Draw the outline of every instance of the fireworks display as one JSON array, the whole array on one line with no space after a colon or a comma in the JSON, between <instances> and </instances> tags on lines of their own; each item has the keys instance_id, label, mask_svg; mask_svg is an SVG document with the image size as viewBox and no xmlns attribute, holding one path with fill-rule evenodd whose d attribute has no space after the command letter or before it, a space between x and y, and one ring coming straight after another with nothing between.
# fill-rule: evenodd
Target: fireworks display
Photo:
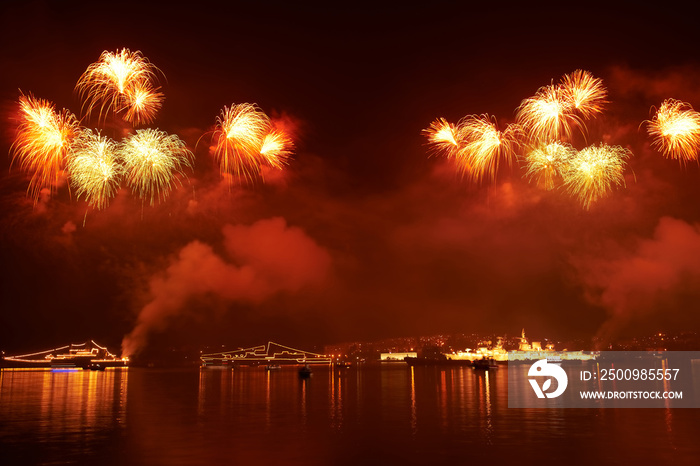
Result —
<instances>
[{"instance_id":1,"label":"fireworks display","mask_svg":"<svg viewBox=\"0 0 700 466\"><path fill-rule=\"evenodd\" d=\"M36 203L43 189L48 188L55 194L65 169L70 185L79 198L98 211L106 208L119 189L121 180L125 182L138 197L152 205L166 198L185 169L193 167L194 155L178 137L156 129L143 129L127 135L120 144L98 131L81 127L77 118L67 110L56 112L53 103L22 94L19 99L19 122L11 151L13 159L24 170L31 174L28 192ZM152 122L164 99L156 80L158 69L138 51L133 52L125 48L114 52L104 51L97 62L90 65L75 85L86 115L98 113L98 122L111 112L136 126ZM214 155L220 166L220 172L230 178L249 180L261 177L264 166L283 170L292 155L293 143L288 134L277 128L267 115L254 104L243 103L224 108L216 121Z\"/></svg>"},{"instance_id":2,"label":"fireworks display","mask_svg":"<svg viewBox=\"0 0 700 466\"><path fill-rule=\"evenodd\" d=\"M222 174L234 175L243 178L251 178L258 174L262 160L261 151L264 138L270 129L270 122L267 116L259 109L255 105L244 103L224 108L218 118L215 131L218 135L215 152L215 156L219 163Z\"/></svg>"},{"instance_id":3,"label":"fireworks display","mask_svg":"<svg viewBox=\"0 0 700 466\"><path fill-rule=\"evenodd\" d=\"M602 81L583 69L561 77L560 83L540 87L534 96L524 99L516 109L514 122L499 130L495 117L486 114L465 116L456 125L443 118L435 119L424 132L431 152L449 158L464 177L476 183L495 179L503 162L511 166L515 159L524 161L526 179L549 191L561 185L588 208L615 186L624 184L623 171L630 151L615 146L595 145L577 151L572 144L574 129L586 134L585 121L602 114L607 101L607 91ZM194 155L177 136L155 129L138 130L118 144L98 132L81 128L75 116L65 109L58 113L50 102L21 94L19 101L20 124L11 150L14 161L31 175L28 193L36 202L45 187L56 193L65 167L71 184L79 197L98 210L106 208L123 179L136 195L152 205L167 196L184 168L193 166ZM157 82L158 69L138 51L133 52L126 48L113 52L103 51L98 61L90 65L75 85L87 116L96 112L100 119L111 112L136 126L152 122L164 99ZM291 156L294 144L288 134L278 129L267 115L255 104L242 103L224 107L217 119L213 131L213 153L221 174L231 182L238 180L250 181L261 178L265 167L283 169ZM647 125L653 146L666 156L684 162L697 159L700 145L700 114L689 104L668 98Z\"/></svg>"},{"instance_id":4,"label":"fireworks display","mask_svg":"<svg viewBox=\"0 0 700 466\"><path fill-rule=\"evenodd\" d=\"M89 205L99 210L108 206L109 200L115 196L119 188L120 179L123 173L123 168L119 162L118 145L112 140L86 128L72 146L69 160L66 166L71 185L79 198L84 198Z\"/></svg>"},{"instance_id":5,"label":"fireworks display","mask_svg":"<svg viewBox=\"0 0 700 466\"><path fill-rule=\"evenodd\" d=\"M139 83L126 91L124 95L124 101L126 105L126 111L123 118L136 126L151 122L162 105L163 94L159 92L149 83Z\"/></svg>"},{"instance_id":6,"label":"fireworks display","mask_svg":"<svg viewBox=\"0 0 700 466\"><path fill-rule=\"evenodd\" d=\"M521 131L517 125L508 125L505 131L499 131L495 122L487 115L465 117L460 124L460 138L462 145L458 155L459 163L465 173L475 180L480 181L486 177L495 178L499 165L500 158L510 164L514 158L518 137Z\"/></svg>"},{"instance_id":7,"label":"fireworks display","mask_svg":"<svg viewBox=\"0 0 700 466\"><path fill-rule=\"evenodd\" d=\"M557 185L557 181L561 179L564 173L569 168L569 163L576 154L576 150L571 146L567 144L558 142L553 142L548 144L537 147L529 151L525 157L527 168L526 176L532 181L542 188L547 190L551 190Z\"/></svg>"},{"instance_id":8,"label":"fireworks display","mask_svg":"<svg viewBox=\"0 0 700 466\"><path fill-rule=\"evenodd\" d=\"M104 51L97 62L90 65L80 78L75 88L83 100L83 108L88 116L97 109L100 118L111 111L117 114L124 113L124 119L136 125L151 122L162 105L163 95L158 90L156 79L157 68L153 65L142 55L140 51L133 52L125 48L115 53Z\"/></svg>"},{"instance_id":9,"label":"fireworks display","mask_svg":"<svg viewBox=\"0 0 700 466\"><path fill-rule=\"evenodd\" d=\"M535 144L548 143L558 140L570 140L574 128L586 130L582 120L591 118L603 112L603 108L607 101L607 90L603 85L602 80L593 76L589 71L577 70L570 74L563 76L559 85L550 85L540 88L534 96L523 100L517 111L517 121L521 124Z\"/></svg>"},{"instance_id":10,"label":"fireworks display","mask_svg":"<svg viewBox=\"0 0 700 466\"><path fill-rule=\"evenodd\" d=\"M580 200L584 208L589 209L594 202L603 197L614 187L624 185L624 178L623 174L627 159L631 154L628 149L617 146L610 146L602 144L598 146L589 146L578 152L569 162L568 167L564 173L564 184L569 191Z\"/></svg>"},{"instance_id":11,"label":"fireworks display","mask_svg":"<svg viewBox=\"0 0 700 466\"><path fill-rule=\"evenodd\" d=\"M236 313L275 312L287 320L308 318L307 306L319 293L294 277L312 266L300 252L277 241L279 232L262 230L252 237L244 227L264 218L281 218L295 234L300 228L330 254L331 269L311 312L326 316L329 302L342 302L340 312L352 317L365 295L393 317L438 306L448 327L455 310L486 315L484 323L504 308L542 313L541 290L550 291L552 308L588 289L564 283L560 277L580 265L583 282L587 257L609 252L611 260L655 237L654 220L666 217L680 219L695 228L700 218L693 210L700 159L700 97L692 82L700 72L689 44L652 26L632 38L633 23L593 8L539 10L525 3L514 9L495 4L464 5L461 11L407 8L379 8L372 16L356 10L339 16L309 8L298 16L274 7L229 8L234 15L196 6L150 5L144 8L105 3L55 8L8 7L5 49L6 174L3 196L8 277L23 278L27 304L52 317L89 315L91 306L126 328L149 301L151 290L179 293L175 264L196 266L182 278L198 284L217 280L220 265L249 281L246 258L228 246L246 240L266 257L260 273L291 285L268 301L240 299L223 287L220 298L206 294L181 304L201 324L221 311ZM188 318L172 320L176 332L158 334L153 343L175 348L208 343L189 339ZM604 318L602 305L582 299L567 309ZM688 21L672 26L657 18L658 25L692 37ZM213 344L235 334L212 327ZM488 308L506 285L507 299ZM32 290L42 288L45 300L33 300ZM364 33L348 42L348 34L359 29ZM72 301L84 289L92 296ZM590 264L603 277L608 269ZM17 321L31 327L30 316Z\"/></svg>"},{"instance_id":12,"label":"fireworks display","mask_svg":"<svg viewBox=\"0 0 700 466\"><path fill-rule=\"evenodd\" d=\"M291 140L283 131L273 130L264 137L260 153L271 167L281 169L287 164L293 147L293 144Z\"/></svg>"},{"instance_id":13,"label":"fireworks display","mask_svg":"<svg viewBox=\"0 0 700 466\"><path fill-rule=\"evenodd\" d=\"M565 100L585 119L589 119L597 115L602 113L604 105L607 103L607 91L600 78L595 78L590 72L583 70L577 70L572 73L563 77L561 81L560 87Z\"/></svg>"},{"instance_id":14,"label":"fireworks display","mask_svg":"<svg viewBox=\"0 0 700 466\"><path fill-rule=\"evenodd\" d=\"M460 144L458 131L456 126L450 123L443 118L439 118L432 123L429 128L423 130L433 151L438 154L443 153L449 158L453 157L458 151Z\"/></svg>"},{"instance_id":15,"label":"fireworks display","mask_svg":"<svg viewBox=\"0 0 700 466\"><path fill-rule=\"evenodd\" d=\"M690 104L672 99L666 99L648 124L648 134L654 138L651 144L667 157L684 162L697 160L700 147L700 113L694 110Z\"/></svg>"},{"instance_id":16,"label":"fireworks display","mask_svg":"<svg viewBox=\"0 0 700 466\"><path fill-rule=\"evenodd\" d=\"M508 125L505 131L499 131L495 119L487 115L471 115L463 118L456 126L441 118L435 120L428 129L422 130L428 139L432 151L439 154L443 154L448 158L454 158L459 171L466 177L479 183L486 177L495 178L501 158L510 164L514 158L516 148L522 130L516 125Z\"/></svg>"},{"instance_id":17,"label":"fireworks display","mask_svg":"<svg viewBox=\"0 0 700 466\"><path fill-rule=\"evenodd\" d=\"M700 243L700 213L692 207L700 192L700 94L694 85L700 71L693 49L693 16L668 7L659 13L641 5L599 8L585 3L542 8L527 4L461 3L447 7L377 6L370 13L351 4L342 11L231 1L225 6L158 4L7 2L4 35L5 176L1 199L6 220L2 228L9 308L3 316L35 339L54 338L51 326L58 321L71 339L106 322L114 342L143 316L161 322L139 364L172 356L169 348L198 351L197 346L234 345L237 337L264 336L270 315L319 346L325 335L344 340L370 333L413 332L467 322L467 331L499 324L498 316L530 318L518 327L550 325L567 332L561 342L592 334L608 316L639 310L640 322L663 333L678 322L644 314L675 295L645 287L659 276L657 270L620 266L620 282L612 279L622 258L654 256L677 265L683 282L688 253ZM297 248L309 239L327 252L327 273L308 284L298 276L323 268ZM200 287L221 282L222 267L233 277L212 293ZM700 292L683 293L678 312ZM262 219L284 224L249 228ZM280 242L286 231L300 241ZM48 325L36 325L32 311ZM268 280L287 287L268 288Z\"/></svg>"},{"instance_id":18,"label":"fireworks display","mask_svg":"<svg viewBox=\"0 0 700 466\"><path fill-rule=\"evenodd\" d=\"M164 199L169 193L179 174L183 174L182 170L186 167L191 167L192 154L177 136L168 134L162 131L152 129L139 130L125 139L121 146L120 151L124 166L126 183L144 200L148 199L149 203L153 205L156 199Z\"/></svg>"},{"instance_id":19,"label":"fireworks display","mask_svg":"<svg viewBox=\"0 0 700 466\"><path fill-rule=\"evenodd\" d=\"M224 107L216 121L214 133L215 146L214 155L219 164L222 175L229 176L230 180L236 179L253 180L261 175L262 166L270 166L274 168L281 168L286 162L291 153L292 142L282 131L273 130L273 125L268 116L254 104L243 103Z\"/></svg>"},{"instance_id":20,"label":"fireworks display","mask_svg":"<svg viewBox=\"0 0 700 466\"><path fill-rule=\"evenodd\" d=\"M561 87L550 85L539 89L535 96L525 99L517 110L517 120L532 139L538 143L548 143L560 139L570 139L573 127L580 125L580 119L573 113L574 105L566 98L566 94Z\"/></svg>"},{"instance_id":21,"label":"fireworks display","mask_svg":"<svg viewBox=\"0 0 700 466\"><path fill-rule=\"evenodd\" d=\"M57 190L63 171L72 140L76 137L79 131L79 125L75 116L67 110L57 112L53 104L45 100L22 94L19 99L19 125L14 143L12 147L13 161L17 161L21 168L31 174L28 190L28 194L36 203L42 189L47 188L53 192Z\"/></svg>"},{"instance_id":22,"label":"fireworks display","mask_svg":"<svg viewBox=\"0 0 700 466\"><path fill-rule=\"evenodd\" d=\"M487 177L494 179L499 167L499 161L503 160L509 163L517 157L525 163L525 177L543 189L552 190L561 186L578 199L586 210L613 188L624 184L624 169L631 152L618 146L592 145L578 152L570 142L575 128L586 132L584 121L601 114L607 101L607 91L601 79L594 77L589 71L577 70L570 74L564 75L558 85L549 85L541 87L534 96L524 99L516 110L516 123L508 125L503 133L498 130L494 118L487 115L464 117L456 126L442 118L435 120L424 132L432 151L455 161L457 170L478 183ZM525 155L517 155L520 150Z\"/></svg>"}]
</instances>

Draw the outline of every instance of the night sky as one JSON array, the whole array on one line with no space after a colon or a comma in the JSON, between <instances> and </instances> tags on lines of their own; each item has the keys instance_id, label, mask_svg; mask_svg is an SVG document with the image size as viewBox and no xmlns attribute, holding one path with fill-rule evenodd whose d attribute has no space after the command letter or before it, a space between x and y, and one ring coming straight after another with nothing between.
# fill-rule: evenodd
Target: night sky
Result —
<instances>
[{"instance_id":1,"label":"night sky","mask_svg":"<svg viewBox=\"0 0 700 466\"><path fill-rule=\"evenodd\" d=\"M616 338L658 331L698 330L700 287L700 171L697 164L668 160L652 147L644 125L664 99L675 98L700 108L700 64L696 17L669 2L627 8L585 2L510 6L502 2L475 7L472 2L430 2L425 5L338 3L318 7L306 2L201 2L178 6L171 2L7 2L0 7L0 109L3 121L0 185L0 349L12 352L94 339L116 349L131 331L139 346L253 345L272 340L296 346L439 333L518 333L524 326L530 334L560 338ZM103 212L90 209L64 186L36 203L27 197L28 175L10 163L20 89L80 115L80 101L73 88L83 72L103 51L138 50L163 72L164 104L151 126L180 136L196 156L194 167L164 202L146 206L125 187ZM495 181L475 184L461 178L451 161L431 155L422 131L439 116L455 122L465 115L489 113L503 126L514 121L519 102L578 68L604 80L610 103L573 145L605 143L629 148L633 154L625 171L625 184L587 210L563 190L544 191L526 180L523 163L502 166ZM297 148L286 170L265 172L265 181L228 186L209 151L213 126L224 105L253 102L292 133ZM118 140L134 129L117 117L99 126L103 133Z\"/></svg>"}]
</instances>

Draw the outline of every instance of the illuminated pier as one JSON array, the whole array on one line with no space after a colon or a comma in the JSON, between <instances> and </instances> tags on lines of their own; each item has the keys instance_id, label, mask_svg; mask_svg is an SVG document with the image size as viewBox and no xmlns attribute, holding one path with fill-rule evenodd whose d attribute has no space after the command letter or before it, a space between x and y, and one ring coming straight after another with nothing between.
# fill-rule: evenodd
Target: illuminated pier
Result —
<instances>
[{"instance_id":1,"label":"illuminated pier","mask_svg":"<svg viewBox=\"0 0 700 466\"><path fill-rule=\"evenodd\" d=\"M249 348L243 348L231 351L203 354L200 357L203 367L231 367L243 365L250 366L278 364L282 365L309 364L329 364L333 361L330 356L310 352L289 347L272 342L268 342L267 344Z\"/></svg>"}]
</instances>

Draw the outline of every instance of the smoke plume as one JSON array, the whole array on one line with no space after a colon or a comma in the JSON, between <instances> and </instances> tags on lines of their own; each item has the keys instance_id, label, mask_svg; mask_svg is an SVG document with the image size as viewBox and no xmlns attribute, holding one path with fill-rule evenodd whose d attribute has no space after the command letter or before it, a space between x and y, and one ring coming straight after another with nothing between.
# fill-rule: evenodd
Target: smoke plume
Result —
<instances>
[{"instance_id":1,"label":"smoke plume","mask_svg":"<svg viewBox=\"0 0 700 466\"><path fill-rule=\"evenodd\" d=\"M124 356L133 355L144 347L151 332L164 330L171 317L187 313L187 299L206 294L213 294L226 300L257 304L280 292L294 293L309 285L317 285L323 281L330 268L331 261L329 253L298 228L288 226L283 218L274 218L259 221L250 226L236 225L224 225L223 230L223 243L226 257L217 254L210 245L194 240L182 248L165 271L151 278L150 285L151 301L140 310L134 330L123 339L122 346Z\"/></svg>"},{"instance_id":2,"label":"smoke plume","mask_svg":"<svg viewBox=\"0 0 700 466\"><path fill-rule=\"evenodd\" d=\"M678 299L694 289L700 281L700 226L689 224L681 220L663 216L659 221L652 238L639 240L633 251L613 260L595 259L579 269L587 275L586 284L590 300L608 311L609 317L599 330L598 337L608 342L627 328L647 319L653 319L664 313L664 321L670 320L671 314L677 311L685 311L688 304Z\"/></svg>"}]
</instances>

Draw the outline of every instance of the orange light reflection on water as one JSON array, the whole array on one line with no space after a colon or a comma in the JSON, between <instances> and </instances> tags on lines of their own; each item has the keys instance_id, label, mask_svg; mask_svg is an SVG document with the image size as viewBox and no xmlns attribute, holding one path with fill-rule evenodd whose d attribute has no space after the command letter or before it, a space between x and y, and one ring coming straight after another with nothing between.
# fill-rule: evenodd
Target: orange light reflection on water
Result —
<instances>
[{"instance_id":1,"label":"orange light reflection on water","mask_svg":"<svg viewBox=\"0 0 700 466\"><path fill-rule=\"evenodd\" d=\"M10 422L15 418L24 420L31 419L31 428L36 433L38 441L49 440L56 437L77 436L83 441L88 440L102 431L126 425L128 368L102 371L55 372L49 371L18 371L6 370L0 371L0 409L4 420Z\"/></svg>"}]
</instances>

